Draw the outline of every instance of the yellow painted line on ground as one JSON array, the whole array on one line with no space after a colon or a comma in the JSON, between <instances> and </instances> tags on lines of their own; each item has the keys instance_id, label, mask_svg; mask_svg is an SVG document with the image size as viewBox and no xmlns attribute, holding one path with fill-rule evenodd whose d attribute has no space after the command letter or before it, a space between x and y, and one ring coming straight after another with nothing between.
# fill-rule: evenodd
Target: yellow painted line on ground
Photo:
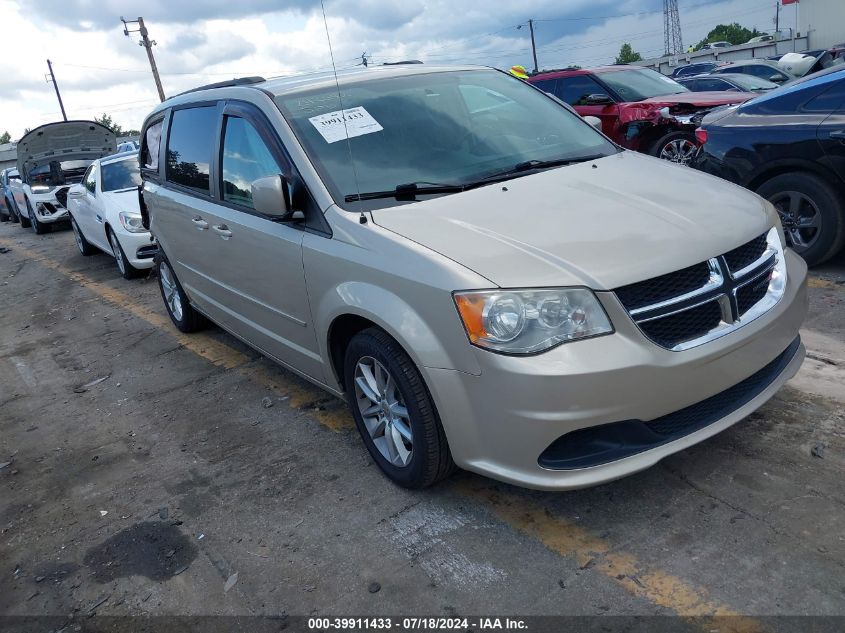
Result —
<instances>
[{"instance_id":1,"label":"yellow painted line on ground","mask_svg":"<svg viewBox=\"0 0 845 633\"><path fill-rule=\"evenodd\" d=\"M669 609L686 618L720 618L717 629L721 632L758 633L764 630L760 623L709 597L706 589L696 587L681 578L658 569L651 569L632 554L616 549L613 544L578 525L552 514L528 493L504 492L490 485L479 486L477 482L463 481L454 486L460 494L481 503L497 518L518 531L537 540L550 550L560 555L574 559L580 567L596 570L627 591L652 603ZM704 620L706 631L714 627Z\"/></svg>"},{"instance_id":2,"label":"yellow painted line on ground","mask_svg":"<svg viewBox=\"0 0 845 633\"><path fill-rule=\"evenodd\" d=\"M237 370L249 379L267 388L281 396L286 396L291 407L300 409L327 397L325 392L303 381L290 377L283 369L260 364L265 361L254 361L244 353L204 333L185 334L176 329L165 312L162 304L158 304L155 309L140 303L124 292L103 283L95 281L57 261L47 256L8 240L0 238L0 244L28 259L56 271L110 303L130 313L171 336L183 347L219 367ZM312 408L311 412L321 424L334 431L354 428L354 423L346 409L317 410Z\"/></svg>"},{"instance_id":3,"label":"yellow painted line on ground","mask_svg":"<svg viewBox=\"0 0 845 633\"><path fill-rule=\"evenodd\" d=\"M613 545L584 528L551 514L527 493L503 493L489 485L481 486L461 481L452 488L466 498L480 502L496 517L517 531L537 540L550 550L562 556L573 558L579 565L599 571L629 592L686 617L710 617L733 616L718 622L718 631L729 633L758 633L763 630L759 623L708 597L705 589L695 587L678 577L660 570L651 569L631 554L615 549ZM291 408L303 408L326 397L325 392L298 379L293 379L281 369L270 369L228 345L201 333L186 335L175 329L167 315L138 303L127 294L102 283L91 280L46 256L1 238L0 244L26 257L60 273L111 303L171 335L184 347L216 365L236 370L250 380L278 394L288 396ZM335 431L352 428L355 424L346 408L327 411L314 410L310 411L320 424Z\"/></svg>"},{"instance_id":4,"label":"yellow painted line on ground","mask_svg":"<svg viewBox=\"0 0 845 633\"><path fill-rule=\"evenodd\" d=\"M814 277L809 277L807 281L807 285L812 288L831 289L841 289L845 290L845 286L844 286L833 281Z\"/></svg>"}]
</instances>

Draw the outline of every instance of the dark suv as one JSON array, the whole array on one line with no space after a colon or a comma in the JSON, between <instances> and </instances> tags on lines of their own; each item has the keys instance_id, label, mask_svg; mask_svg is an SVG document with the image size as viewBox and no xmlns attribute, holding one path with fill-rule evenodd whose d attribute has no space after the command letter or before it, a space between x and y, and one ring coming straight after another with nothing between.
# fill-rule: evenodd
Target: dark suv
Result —
<instances>
[{"instance_id":1,"label":"dark suv","mask_svg":"<svg viewBox=\"0 0 845 633\"><path fill-rule=\"evenodd\" d=\"M620 146L686 165L691 161L698 149L694 131L704 114L719 106L741 103L751 98L752 94L735 92L692 92L672 79L650 69L634 66L618 65L585 70L579 69L545 72L530 77L528 81L572 106L581 116L597 116L602 122L602 131Z\"/></svg>"}]
</instances>

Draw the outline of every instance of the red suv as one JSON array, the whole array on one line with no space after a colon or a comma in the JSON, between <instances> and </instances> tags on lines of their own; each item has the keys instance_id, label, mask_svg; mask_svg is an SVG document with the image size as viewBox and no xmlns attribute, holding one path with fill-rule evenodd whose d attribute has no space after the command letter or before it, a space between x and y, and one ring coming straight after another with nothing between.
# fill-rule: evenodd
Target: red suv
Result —
<instances>
[{"instance_id":1,"label":"red suv","mask_svg":"<svg viewBox=\"0 0 845 633\"><path fill-rule=\"evenodd\" d=\"M728 91L710 92L692 92L672 79L653 70L635 66L618 65L588 69L575 69L543 72L528 78L529 82L572 106L583 116L591 115L601 119L603 132L621 146L683 164L689 163L698 149L694 131L704 114L719 106L741 103L753 97L753 94Z\"/></svg>"}]
</instances>

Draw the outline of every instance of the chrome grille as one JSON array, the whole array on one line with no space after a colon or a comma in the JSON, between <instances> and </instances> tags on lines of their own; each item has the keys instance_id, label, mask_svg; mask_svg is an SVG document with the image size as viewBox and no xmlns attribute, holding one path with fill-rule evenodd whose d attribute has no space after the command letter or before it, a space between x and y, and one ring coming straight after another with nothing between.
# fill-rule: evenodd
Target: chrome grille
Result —
<instances>
[{"instance_id":1,"label":"chrome grille","mask_svg":"<svg viewBox=\"0 0 845 633\"><path fill-rule=\"evenodd\" d=\"M615 293L643 334L659 346L675 351L688 349L736 329L771 308L783 293L783 283L774 284L772 280L777 275L785 276L784 258L776 228L728 252L701 263L651 279L617 288Z\"/></svg>"}]
</instances>

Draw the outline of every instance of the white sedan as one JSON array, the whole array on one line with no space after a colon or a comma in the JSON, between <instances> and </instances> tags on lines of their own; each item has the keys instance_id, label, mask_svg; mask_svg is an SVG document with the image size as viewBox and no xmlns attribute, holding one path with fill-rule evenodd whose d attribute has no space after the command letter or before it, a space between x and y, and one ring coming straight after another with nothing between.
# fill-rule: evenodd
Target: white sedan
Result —
<instances>
[{"instance_id":1,"label":"white sedan","mask_svg":"<svg viewBox=\"0 0 845 633\"><path fill-rule=\"evenodd\" d=\"M87 170L81 183L73 186L68 193L68 204L73 232L78 248L83 255L91 255L100 250L113 256L122 275L127 279L138 276L140 271L152 268L157 247L148 230L143 227L139 210L138 187L141 181L139 171L138 152L109 156L94 161Z\"/></svg>"}]
</instances>

